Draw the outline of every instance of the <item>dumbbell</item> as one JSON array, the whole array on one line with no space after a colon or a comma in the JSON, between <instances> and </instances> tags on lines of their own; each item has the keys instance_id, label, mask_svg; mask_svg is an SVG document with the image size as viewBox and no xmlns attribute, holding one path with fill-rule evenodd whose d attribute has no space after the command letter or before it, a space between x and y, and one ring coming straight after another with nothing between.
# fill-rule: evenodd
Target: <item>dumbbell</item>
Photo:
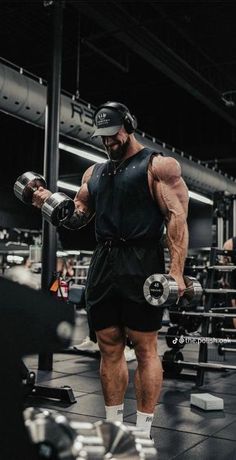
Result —
<instances>
[{"instance_id":1,"label":"dumbbell","mask_svg":"<svg viewBox=\"0 0 236 460\"><path fill-rule=\"evenodd\" d=\"M71 217L74 212L75 207L73 200L63 193L59 192L55 192L47 198L43 205L41 209L42 215L46 220L55 226L59 226L63 224ZM32 204L33 194L39 187L48 188L44 177L37 173L30 171L24 173L18 177L14 185L14 193L16 197L26 204Z\"/></svg>"},{"instance_id":2,"label":"dumbbell","mask_svg":"<svg viewBox=\"0 0 236 460\"><path fill-rule=\"evenodd\" d=\"M153 274L147 278L143 286L143 290L144 296L147 302L151 305L157 307L162 307L166 308L174 305L178 302L179 296L178 289L178 285L174 278L169 275L161 274ZM203 293L202 286L196 278L188 276L184 276L184 280L186 285L185 293L181 299L181 304L186 307L190 305L192 306L198 305Z\"/></svg>"}]
</instances>

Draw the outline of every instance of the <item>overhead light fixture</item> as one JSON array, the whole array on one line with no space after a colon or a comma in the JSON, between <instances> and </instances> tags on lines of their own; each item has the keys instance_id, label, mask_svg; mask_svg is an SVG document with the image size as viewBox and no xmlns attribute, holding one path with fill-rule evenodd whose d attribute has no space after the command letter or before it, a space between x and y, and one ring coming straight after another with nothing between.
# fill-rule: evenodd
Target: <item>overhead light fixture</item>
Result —
<instances>
[{"instance_id":1,"label":"overhead light fixture","mask_svg":"<svg viewBox=\"0 0 236 460\"><path fill-rule=\"evenodd\" d=\"M203 203L208 204L212 206L213 205L213 201L210 199L202 195L192 191L189 191L189 197L195 200Z\"/></svg>"},{"instance_id":2,"label":"overhead light fixture","mask_svg":"<svg viewBox=\"0 0 236 460\"><path fill-rule=\"evenodd\" d=\"M79 190L80 186L76 186L76 185L63 181L59 180L57 182L57 186L62 189L69 190L77 192Z\"/></svg>"},{"instance_id":3,"label":"overhead light fixture","mask_svg":"<svg viewBox=\"0 0 236 460\"><path fill-rule=\"evenodd\" d=\"M107 159L95 154L86 151L82 149L76 148L63 143L59 143L59 149L63 150L81 157L81 158L85 158L96 163L104 163ZM190 191L189 192L189 197L195 200L211 205L213 205L213 201L206 197L197 193ZM57 181L61 183L60 187L62 188L66 188L69 190L78 191L79 187L76 187L75 185L59 181Z\"/></svg>"},{"instance_id":4,"label":"overhead light fixture","mask_svg":"<svg viewBox=\"0 0 236 460\"><path fill-rule=\"evenodd\" d=\"M82 158L89 159L87 160L93 161L97 163L103 163L108 159L95 154L89 152L82 149L73 147L63 143L59 143L59 149L73 154L78 156Z\"/></svg>"}]
</instances>

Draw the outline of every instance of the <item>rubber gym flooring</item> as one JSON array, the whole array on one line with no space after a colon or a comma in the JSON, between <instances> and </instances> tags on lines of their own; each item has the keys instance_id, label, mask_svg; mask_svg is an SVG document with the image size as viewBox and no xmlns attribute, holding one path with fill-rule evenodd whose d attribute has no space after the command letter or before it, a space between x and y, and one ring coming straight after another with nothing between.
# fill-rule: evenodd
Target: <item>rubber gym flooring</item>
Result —
<instances>
[{"instance_id":1,"label":"rubber gym flooring","mask_svg":"<svg viewBox=\"0 0 236 460\"><path fill-rule=\"evenodd\" d=\"M184 370L178 378L164 378L164 382L160 400L157 406L151 433L158 451L158 460L168 460L172 459L181 460L236 460L236 370L213 371L205 373L204 385L200 389L196 387L194 377L195 371ZM36 397L28 397L24 406L40 407L58 410L72 420L94 422L105 418L103 398L99 376L99 358L83 356L78 354L62 353L53 355L53 372L37 371L38 357L34 356L25 357L24 361L30 370L36 372L37 378L37 383L51 387L71 386L77 403L70 404L56 400L36 399ZM206 411L190 405L190 394L199 392L208 393L224 399L224 410ZM137 364L135 360L127 363L129 368L130 380L125 399L125 406L124 423L135 424L136 404L132 382L134 371ZM87 334L87 317L78 312L75 331L72 344L79 344ZM197 362L198 357L198 345L194 343L185 344L183 351L184 360ZM209 352L209 361L219 362L236 363L236 355L230 353L223 358L219 356L217 351L212 348ZM159 339L159 353L161 357L167 348L165 338L165 327L163 327ZM194 378L189 378L190 372Z\"/></svg>"}]
</instances>

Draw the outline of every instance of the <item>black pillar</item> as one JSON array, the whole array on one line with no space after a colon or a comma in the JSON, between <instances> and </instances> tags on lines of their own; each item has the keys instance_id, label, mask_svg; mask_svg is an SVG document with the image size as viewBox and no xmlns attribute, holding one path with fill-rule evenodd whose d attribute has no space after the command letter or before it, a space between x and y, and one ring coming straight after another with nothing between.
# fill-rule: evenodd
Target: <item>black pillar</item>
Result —
<instances>
[{"instance_id":1,"label":"black pillar","mask_svg":"<svg viewBox=\"0 0 236 460\"><path fill-rule=\"evenodd\" d=\"M59 172L59 139L60 117L61 76L62 56L63 9L64 7L64 0L54 0L53 4L47 7L51 9L52 15L52 42L51 63L50 74L48 79L47 96L47 102L45 116L45 133L44 156L44 176L47 182L47 187L53 192L57 191L57 183ZM56 270L57 234L56 228L54 227L45 220L43 220L42 245L42 291L48 291L53 274ZM51 370L53 362L53 354L46 354L39 355L38 369L43 370Z\"/></svg>"}]
</instances>

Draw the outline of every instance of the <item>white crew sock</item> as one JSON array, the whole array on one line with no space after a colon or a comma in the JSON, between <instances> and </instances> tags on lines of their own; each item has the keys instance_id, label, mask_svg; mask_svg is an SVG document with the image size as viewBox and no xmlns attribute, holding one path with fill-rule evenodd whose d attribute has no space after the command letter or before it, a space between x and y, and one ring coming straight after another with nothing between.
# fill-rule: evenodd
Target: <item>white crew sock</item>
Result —
<instances>
[{"instance_id":1,"label":"white crew sock","mask_svg":"<svg viewBox=\"0 0 236 460\"><path fill-rule=\"evenodd\" d=\"M116 421L123 422L124 403L121 403L123 404L112 406L106 406L105 404L106 420L111 421Z\"/></svg>"},{"instance_id":2,"label":"white crew sock","mask_svg":"<svg viewBox=\"0 0 236 460\"><path fill-rule=\"evenodd\" d=\"M147 413L141 412L137 410L137 415L136 426L147 433L150 437L151 426L153 421L154 415L153 413Z\"/></svg>"}]
</instances>

